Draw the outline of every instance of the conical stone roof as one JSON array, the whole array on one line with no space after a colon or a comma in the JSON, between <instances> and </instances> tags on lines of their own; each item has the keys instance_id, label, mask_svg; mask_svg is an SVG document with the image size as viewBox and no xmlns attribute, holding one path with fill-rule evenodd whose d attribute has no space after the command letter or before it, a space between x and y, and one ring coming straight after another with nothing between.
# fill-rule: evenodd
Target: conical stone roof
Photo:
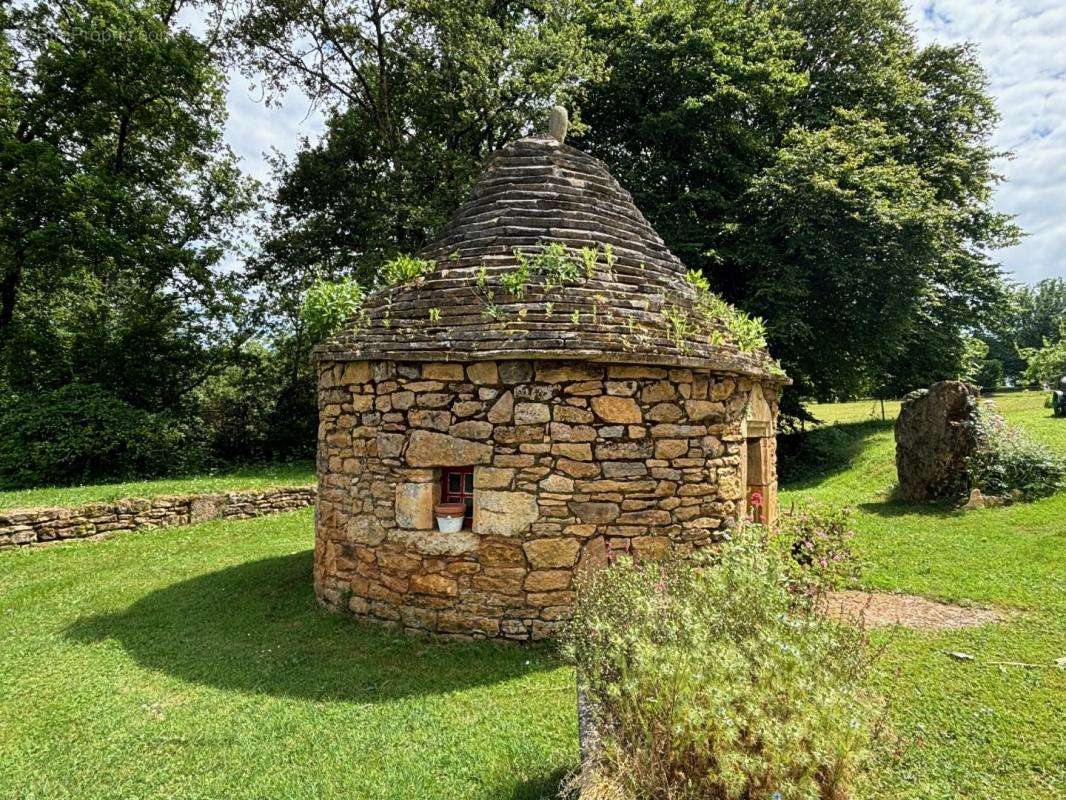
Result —
<instances>
[{"instance_id":1,"label":"conical stone roof","mask_svg":"<svg viewBox=\"0 0 1066 800\"><path fill-rule=\"evenodd\" d=\"M318 358L329 360L415 360L566 359L712 368L741 374L777 376L764 349L745 350L732 344L728 327L698 311L697 290L685 279L686 268L668 249L602 162L546 134L515 141L491 157L471 196L420 257L434 263L431 271L411 284L383 288L368 296L360 315L316 351ZM560 253L559 244L568 248L573 275L561 281L544 273L546 247ZM515 279L524 261L528 279ZM588 270L582 248L596 263Z\"/></svg>"}]
</instances>

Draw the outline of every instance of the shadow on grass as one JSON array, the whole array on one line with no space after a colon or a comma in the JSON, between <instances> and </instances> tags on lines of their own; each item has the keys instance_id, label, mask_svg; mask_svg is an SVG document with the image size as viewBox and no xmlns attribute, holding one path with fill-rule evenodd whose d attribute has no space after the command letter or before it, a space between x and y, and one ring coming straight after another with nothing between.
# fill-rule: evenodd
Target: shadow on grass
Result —
<instances>
[{"instance_id":1,"label":"shadow on grass","mask_svg":"<svg viewBox=\"0 0 1066 800\"><path fill-rule=\"evenodd\" d=\"M554 771L523 782L511 794L507 795L508 800L554 800L559 797L562 786L568 774L568 770L564 768L559 768Z\"/></svg>"},{"instance_id":2,"label":"shadow on grass","mask_svg":"<svg viewBox=\"0 0 1066 800\"><path fill-rule=\"evenodd\" d=\"M229 690L323 701L377 702L402 697L434 694L503 681L556 665L551 649L482 642L450 643L412 637L320 610L312 593L312 551L259 560L182 581L150 593L123 612L80 618L64 634L80 644L115 640L141 665L188 681Z\"/></svg>"},{"instance_id":3,"label":"shadow on grass","mask_svg":"<svg viewBox=\"0 0 1066 800\"><path fill-rule=\"evenodd\" d=\"M859 504L858 508L866 513L886 518L894 518L915 515L944 519L956 516L962 513L951 502L919 503L900 500L893 497L885 501L864 503Z\"/></svg>"},{"instance_id":4,"label":"shadow on grass","mask_svg":"<svg viewBox=\"0 0 1066 800\"><path fill-rule=\"evenodd\" d=\"M799 490L814 488L828 478L850 469L868 445L870 439L893 428L894 421L869 420L861 422L836 423L801 432L783 434L778 437L778 462L779 478L782 489Z\"/></svg>"}]
</instances>

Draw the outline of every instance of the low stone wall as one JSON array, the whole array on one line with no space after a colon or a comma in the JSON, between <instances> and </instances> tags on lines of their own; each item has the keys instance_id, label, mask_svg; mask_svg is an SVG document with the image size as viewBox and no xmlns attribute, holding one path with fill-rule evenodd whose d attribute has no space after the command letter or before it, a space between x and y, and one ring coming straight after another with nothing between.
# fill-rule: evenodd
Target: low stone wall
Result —
<instances>
[{"instance_id":1,"label":"low stone wall","mask_svg":"<svg viewBox=\"0 0 1066 800\"><path fill-rule=\"evenodd\" d=\"M80 507L31 509L0 512L0 548L31 545L62 540L86 538L122 531L180 526L216 519L235 519L257 517L307 507L314 503L316 495L315 487L285 487L269 490L171 496L162 496L151 499L138 498L88 504Z\"/></svg>"}]
</instances>

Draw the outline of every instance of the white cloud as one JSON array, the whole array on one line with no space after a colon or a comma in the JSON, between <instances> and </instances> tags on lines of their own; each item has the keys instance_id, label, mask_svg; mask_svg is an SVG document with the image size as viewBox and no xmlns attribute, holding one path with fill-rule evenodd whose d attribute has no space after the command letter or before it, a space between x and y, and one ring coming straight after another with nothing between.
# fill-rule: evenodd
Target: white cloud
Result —
<instances>
[{"instance_id":1,"label":"white cloud","mask_svg":"<svg viewBox=\"0 0 1066 800\"><path fill-rule=\"evenodd\" d=\"M273 149L287 155L295 153L304 137L313 141L325 130L321 114L311 108L310 100L296 89L291 89L268 106L261 91L254 82L236 72L231 74L227 98L229 120L226 129L226 140L241 160L242 170L265 182L270 175L267 157Z\"/></svg>"},{"instance_id":2,"label":"white cloud","mask_svg":"<svg viewBox=\"0 0 1066 800\"><path fill-rule=\"evenodd\" d=\"M1000 186L995 199L997 209L1014 215L1028 235L1020 244L996 254L1015 281L1030 282L1053 276L1066 276L1066 70L1066 6L1059 0L911 0L911 13L921 41L947 43L969 41L976 44L981 61L989 75L990 88L1003 119L992 143L999 149L1013 151L1014 157L997 165L1008 181Z\"/></svg>"}]
</instances>

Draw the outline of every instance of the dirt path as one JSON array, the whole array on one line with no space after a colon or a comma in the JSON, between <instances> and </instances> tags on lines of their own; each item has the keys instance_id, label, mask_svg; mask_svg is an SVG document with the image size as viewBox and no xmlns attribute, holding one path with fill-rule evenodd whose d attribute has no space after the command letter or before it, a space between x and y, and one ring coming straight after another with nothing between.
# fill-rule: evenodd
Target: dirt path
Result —
<instances>
[{"instance_id":1,"label":"dirt path","mask_svg":"<svg viewBox=\"0 0 1066 800\"><path fill-rule=\"evenodd\" d=\"M968 608L935 601L918 596L887 593L876 593L849 590L829 593L826 599L828 613L832 616L843 619L862 619L870 627L882 627L898 624L904 627L928 630L953 629L976 626L998 621L1005 617L1005 613L979 608Z\"/></svg>"}]
</instances>

